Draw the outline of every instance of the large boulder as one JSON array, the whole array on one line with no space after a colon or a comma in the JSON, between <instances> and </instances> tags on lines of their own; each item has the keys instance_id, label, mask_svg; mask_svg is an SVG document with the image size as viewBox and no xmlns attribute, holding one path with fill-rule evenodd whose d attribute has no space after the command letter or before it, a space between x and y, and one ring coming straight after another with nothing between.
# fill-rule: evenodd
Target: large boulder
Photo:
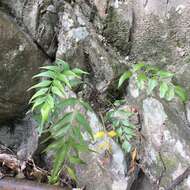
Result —
<instances>
[{"instance_id":1,"label":"large boulder","mask_svg":"<svg viewBox=\"0 0 190 190\"><path fill-rule=\"evenodd\" d=\"M0 30L1 34L0 39L0 65L1 63L0 72L0 122L6 121L14 118L21 115L26 109L28 105L28 101L31 96L31 92L27 92L27 90L33 83L32 76L37 73L39 67L44 63L45 59L44 55L40 52L36 45L32 42L28 35L23 32L22 29L17 26L13 20L4 13L0 11Z\"/></svg>"},{"instance_id":2,"label":"large boulder","mask_svg":"<svg viewBox=\"0 0 190 190\"><path fill-rule=\"evenodd\" d=\"M167 102L159 98L157 93L152 94L153 97L148 97L142 90L141 92L135 87L133 78L131 79L127 91L127 99L130 104L137 107L142 118L142 133L145 139L143 147L139 150L144 172L152 184L165 188L169 187L174 180L182 174L190 164L190 156L188 151L190 146L189 112L189 103L182 104L177 98L169 102ZM150 0L146 1L140 0L133 0L126 3L129 9L133 9L134 13L134 29L132 33L132 44L129 58L132 62L145 61L145 62L159 67L174 72L175 76L173 82L181 85L189 92L190 88L189 51L189 23L189 12L190 10L189 1L185 0L185 1L178 0L174 1L164 1ZM181 183L175 188L182 190L190 189L189 183L190 177ZM122 3L119 3L117 11L120 11L120 7L124 7Z\"/></svg>"},{"instance_id":3,"label":"large boulder","mask_svg":"<svg viewBox=\"0 0 190 190\"><path fill-rule=\"evenodd\" d=\"M78 5L77 2L74 7L67 3L65 3L64 8L64 12L59 12L60 20L60 29L58 37L58 47L56 56L65 60L69 62L72 67L77 67L82 68L90 73L91 83L93 83L95 89L96 89L100 92L105 92L113 81L118 75L125 66L125 62L112 48L107 46L104 38L101 33L97 33L97 28L103 28L103 24L95 18L91 21L91 16L86 13L85 9L89 8L89 13L94 10L87 4L82 1L78 1ZM98 11L97 9L96 14L102 14ZM100 26L96 26L98 22ZM121 60L123 60L123 64L121 64Z\"/></svg>"},{"instance_id":4,"label":"large boulder","mask_svg":"<svg viewBox=\"0 0 190 190\"><path fill-rule=\"evenodd\" d=\"M28 34L30 34L32 38L45 53L49 56L53 58L55 54L56 50L57 40L57 31L56 27L58 19L57 12L57 8L61 9L61 3L57 3L61 1L54 0L54 1L49 0L45 1L39 0L32 0L28 1L18 0L11 0L9 1L5 0L1 0L0 5L8 14L14 15L14 16L18 23L24 27Z\"/></svg>"}]
</instances>

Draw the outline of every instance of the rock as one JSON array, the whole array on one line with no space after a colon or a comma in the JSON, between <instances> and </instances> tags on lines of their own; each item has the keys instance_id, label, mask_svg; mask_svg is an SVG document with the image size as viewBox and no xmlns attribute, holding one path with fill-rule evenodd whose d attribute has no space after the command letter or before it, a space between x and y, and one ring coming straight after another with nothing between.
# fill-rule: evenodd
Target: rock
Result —
<instances>
[{"instance_id":1,"label":"rock","mask_svg":"<svg viewBox=\"0 0 190 190\"><path fill-rule=\"evenodd\" d=\"M77 187L81 188L85 186L89 190L97 190L101 189L114 190L129 190L131 185L134 180L134 177L126 177L127 169L127 163L125 157L125 155L118 144L115 141L105 134L104 138L96 139L90 143L89 134L83 133L84 138L88 144L90 149L94 150L96 152L84 152L80 154L80 158L87 164L79 164L75 166L77 179ZM60 113L60 117L66 113L70 112L74 110L78 110L85 115L88 121L94 135L98 132L104 130L104 128L99 120L98 116L94 112L86 111L81 106L78 105L74 106L70 106L68 107ZM53 152L49 152L45 158L45 162L49 169L53 168L52 167L52 160ZM76 94L69 90L68 89L67 94L68 97L76 97Z\"/></svg>"},{"instance_id":2,"label":"rock","mask_svg":"<svg viewBox=\"0 0 190 190\"><path fill-rule=\"evenodd\" d=\"M25 6L23 8L23 16L22 14L23 24L27 27L27 31L32 35L32 37L38 44L43 50L48 55L53 58L55 56L57 45L57 28L58 18L56 10L57 8L50 2L52 1L33 0L32 1L26 2Z\"/></svg>"},{"instance_id":3,"label":"rock","mask_svg":"<svg viewBox=\"0 0 190 190\"><path fill-rule=\"evenodd\" d=\"M1 34L0 41L0 50L1 48L0 57L0 61L1 65L0 72L0 122L7 121L21 115L27 108L29 99L31 97L31 93L27 92L27 90L33 83L32 76L38 71L38 67L44 64L45 57L39 50L34 43L30 40L29 36L22 31L12 20L12 19L2 12L0 12L0 30Z\"/></svg>"},{"instance_id":4,"label":"rock","mask_svg":"<svg viewBox=\"0 0 190 190\"><path fill-rule=\"evenodd\" d=\"M52 58L55 56L57 43L57 29L56 27L58 22L57 9L56 11L58 5L61 9L61 5L56 2L58 1L55 1L53 5L50 0L45 1L39 0L29 0L31 1L16 0L16 2L13 0L8 1L4 0L2 0L0 5L4 8L6 12L7 12L15 17L17 22L26 30L26 32L30 34L32 38L43 50L48 56Z\"/></svg>"},{"instance_id":5,"label":"rock","mask_svg":"<svg viewBox=\"0 0 190 190\"><path fill-rule=\"evenodd\" d=\"M18 159L22 160L23 161L29 159L27 158L31 158L34 153L37 149L38 145L38 135L37 130L36 128L37 124L29 115L24 118L24 119L19 121L13 125L11 126L6 126L8 125L1 126L0 131L0 144L12 150L17 153Z\"/></svg>"},{"instance_id":6,"label":"rock","mask_svg":"<svg viewBox=\"0 0 190 190\"><path fill-rule=\"evenodd\" d=\"M103 42L103 38L101 35L97 35L96 31L94 29L83 13L81 6L75 5L77 6L72 7L66 4L65 6L65 10L62 14L60 13L61 28L59 33L58 40L58 48L56 56L65 60L70 63L71 67L77 67L82 68L90 72L92 81L91 81L95 86L98 91L103 92L106 90L115 77L116 78L121 71L125 65L121 66L120 61L120 56L115 53L112 49L107 48Z\"/></svg>"},{"instance_id":7,"label":"rock","mask_svg":"<svg viewBox=\"0 0 190 190\"><path fill-rule=\"evenodd\" d=\"M137 180L135 181L134 182L131 188L131 190L153 190L155 189L154 185L150 183L149 179L142 173L141 172Z\"/></svg>"},{"instance_id":8,"label":"rock","mask_svg":"<svg viewBox=\"0 0 190 190\"><path fill-rule=\"evenodd\" d=\"M128 55L131 49L131 34L133 26L134 16L132 10L127 5L123 4L116 9L113 7L110 8L108 12L108 14L105 20L105 24L103 32L103 34L105 37L107 42L109 43L118 50L121 54L126 55Z\"/></svg>"},{"instance_id":9,"label":"rock","mask_svg":"<svg viewBox=\"0 0 190 190\"><path fill-rule=\"evenodd\" d=\"M190 140L188 135L184 135L190 133L190 129L183 129L182 125L183 121L180 121L180 118L173 115L173 113L167 109L165 109L161 103L157 100L153 98L146 98L143 102L143 113L144 123L142 127L142 132L146 139L144 147L144 152L143 163L146 167L146 173L152 181L156 182L163 171L164 176L161 180L160 186L165 188L170 185L171 182L177 177L182 174L185 169L189 166L190 162L190 155L188 151L190 147ZM190 188L187 180L179 186L183 190L185 190ZM167 168L164 171L164 165ZM175 117L176 117L178 121L176 121Z\"/></svg>"},{"instance_id":10,"label":"rock","mask_svg":"<svg viewBox=\"0 0 190 190\"><path fill-rule=\"evenodd\" d=\"M132 179L129 177L124 177L127 171L127 167L125 158L124 154L119 146L109 137L105 135L105 138L96 141L90 144L90 148L96 151L98 153L91 152L82 154L81 156L88 165L81 166L77 166L76 171L77 169L77 174L80 187L85 186L89 190L97 190L101 189L114 190L126 190L128 187L130 190L131 181ZM97 117L94 113L88 112L87 115L91 126L94 134L95 134L99 131L103 130L103 127Z\"/></svg>"}]
</instances>

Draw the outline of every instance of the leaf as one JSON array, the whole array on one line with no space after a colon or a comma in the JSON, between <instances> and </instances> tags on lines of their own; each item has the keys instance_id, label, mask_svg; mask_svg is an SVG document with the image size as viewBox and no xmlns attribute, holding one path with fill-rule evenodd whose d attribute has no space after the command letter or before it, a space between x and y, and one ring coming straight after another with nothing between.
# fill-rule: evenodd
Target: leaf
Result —
<instances>
[{"instance_id":1,"label":"leaf","mask_svg":"<svg viewBox=\"0 0 190 190\"><path fill-rule=\"evenodd\" d=\"M58 87L54 86L51 88L51 92L56 95L57 95L62 98L64 97L64 95L62 91L60 91Z\"/></svg>"},{"instance_id":2,"label":"leaf","mask_svg":"<svg viewBox=\"0 0 190 190\"><path fill-rule=\"evenodd\" d=\"M59 173L61 169L65 159L67 153L69 149L69 148L68 144L63 144L59 151L56 152L55 159L53 165L53 169L51 173L52 176L55 177L53 176L58 176Z\"/></svg>"},{"instance_id":3,"label":"leaf","mask_svg":"<svg viewBox=\"0 0 190 190\"><path fill-rule=\"evenodd\" d=\"M125 80L129 79L132 75L133 74L129 71L125 71L127 72L124 72L121 76L119 80L118 87L119 88L120 88L122 84L123 84Z\"/></svg>"},{"instance_id":4,"label":"leaf","mask_svg":"<svg viewBox=\"0 0 190 190\"><path fill-rule=\"evenodd\" d=\"M62 84L59 80L54 80L53 83L53 85L59 89L64 95L65 93L64 86Z\"/></svg>"},{"instance_id":5,"label":"leaf","mask_svg":"<svg viewBox=\"0 0 190 190\"><path fill-rule=\"evenodd\" d=\"M58 66L54 66L53 65L49 66L44 66L39 68L44 69L53 71L58 72L60 70Z\"/></svg>"},{"instance_id":6,"label":"leaf","mask_svg":"<svg viewBox=\"0 0 190 190\"><path fill-rule=\"evenodd\" d=\"M85 118L81 113L77 112L76 117L77 121L81 124L79 125L82 125L85 130L89 133L92 138L93 138L93 135L92 130L89 124Z\"/></svg>"},{"instance_id":7,"label":"leaf","mask_svg":"<svg viewBox=\"0 0 190 190\"><path fill-rule=\"evenodd\" d=\"M78 78L76 79L75 77L74 79L70 79L69 81L72 88L74 88L78 86L78 85L84 83Z\"/></svg>"},{"instance_id":8,"label":"leaf","mask_svg":"<svg viewBox=\"0 0 190 190\"><path fill-rule=\"evenodd\" d=\"M44 103L41 109L42 123L46 122L48 119L49 113L51 109L51 107L46 101L45 105Z\"/></svg>"},{"instance_id":9,"label":"leaf","mask_svg":"<svg viewBox=\"0 0 190 190\"><path fill-rule=\"evenodd\" d=\"M93 112L93 110L89 104L89 103L86 102L82 100L79 101L80 103L85 109L90 111Z\"/></svg>"},{"instance_id":10,"label":"leaf","mask_svg":"<svg viewBox=\"0 0 190 190\"><path fill-rule=\"evenodd\" d=\"M129 143L126 139L122 145L122 147L126 153L129 153L130 152L132 147L130 143Z\"/></svg>"},{"instance_id":11,"label":"leaf","mask_svg":"<svg viewBox=\"0 0 190 190\"><path fill-rule=\"evenodd\" d=\"M39 106L43 103L45 102L46 98L47 97L40 97L36 99L35 99L32 107L32 111L34 111L35 108Z\"/></svg>"},{"instance_id":12,"label":"leaf","mask_svg":"<svg viewBox=\"0 0 190 190\"><path fill-rule=\"evenodd\" d=\"M73 142L72 146L78 150L78 151L83 152L88 152L89 150L89 148L87 144L81 144L77 143L77 144Z\"/></svg>"},{"instance_id":13,"label":"leaf","mask_svg":"<svg viewBox=\"0 0 190 190\"><path fill-rule=\"evenodd\" d=\"M63 72L63 76L64 75L68 77L73 76L71 77L79 78L80 80L81 77L77 75L77 74L70 70L67 70Z\"/></svg>"},{"instance_id":14,"label":"leaf","mask_svg":"<svg viewBox=\"0 0 190 190\"><path fill-rule=\"evenodd\" d=\"M160 98L164 98L166 94L166 93L168 90L168 84L166 82L162 82L159 89L160 93Z\"/></svg>"},{"instance_id":15,"label":"leaf","mask_svg":"<svg viewBox=\"0 0 190 190\"><path fill-rule=\"evenodd\" d=\"M175 94L179 97L182 102L186 102L188 99L188 95L185 89L179 86L175 86Z\"/></svg>"},{"instance_id":16,"label":"leaf","mask_svg":"<svg viewBox=\"0 0 190 190\"><path fill-rule=\"evenodd\" d=\"M61 107L64 108L68 106L74 106L75 105L80 101L76 98L69 98L62 100L60 103Z\"/></svg>"},{"instance_id":17,"label":"leaf","mask_svg":"<svg viewBox=\"0 0 190 190\"><path fill-rule=\"evenodd\" d=\"M108 132L108 136L112 138L118 135L117 134L113 129L112 131L110 131Z\"/></svg>"},{"instance_id":18,"label":"leaf","mask_svg":"<svg viewBox=\"0 0 190 190\"><path fill-rule=\"evenodd\" d=\"M89 73L77 68L75 68L71 70L76 74L80 76L80 75L85 74L89 74Z\"/></svg>"},{"instance_id":19,"label":"leaf","mask_svg":"<svg viewBox=\"0 0 190 190\"><path fill-rule=\"evenodd\" d=\"M119 106L124 104L125 102L126 104L126 100L116 100L114 103L115 106Z\"/></svg>"},{"instance_id":20,"label":"leaf","mask_svg":"<svg viewBox=\"0 0 190 190\"><path fill-rule=\"evenodd\" d=\"M147 93L149 94L153 93L152 92L158 84L158 81L154 79L148 79L148 88Z\"/></svg>"},{"instance_id":21,"label":"leaf","mask_svg":"<svg viewBox=\"0 0 190 190\"><path fill-rule=\"evenodd\" d=\"M47 90L48 92L48 88L45 88L38 90L32 97L29 102L29 103L33 102L31 101L38 97L43 95L46 94Z\"/></svg>"},{"instance_id":22,"label":"leaf","mask_svg":"<svg viewBox=\"0 0 190 190\"><path fill-rule=\"evenodd\" d=\"M134 163L137 157L137 149L136 148L132 151L131 156L131 158Z\"/></svg>"},{"instance_id":23,"label":"leaf","mask_svg":"<svg viewBox=\"0 0 190 190\"><path fill-rule=\"evenodd\" d=\"M69 81L65 75L64 74L60 74L57 76L59 80L63 81L66 85L67 86L71 89L72 88Z\"/></svg>"},{"instance_id":24,"label":"leaf","mask_svg":"<svg viewBox=\"0 0 190 190\"><path fill-rule=\"evenodd\" d=\"M47 97L47 101L50 106L51 109L55 108L54 107L54 101L53 97L49 94Z\"/></svg>"},{"instance_id":25,"label":"leaf","mask_svg":"<svg viewBox=\"0 0 190 190\"><path fill-rule=\"evenodd\" d=\"M174 74L170 72L162 70L161 70L157 73L160 78L170 78L174 76Z\"/></svg>"},{"instance_id":26,"label":"leaf","mask_svg":"<svg viewBox=\"0 0 190 190\"><path fill-rule=\"evenodd\" d=\"M174 87L173 86L169 86L168 89L167 93L166 91L166 96L165 97L167 101L170 101L174 98L175 94Z\"/></svg>"},{"instance_id":27,"label":"leaf","mask_svg":"<svg viewBox=\"0 0 190 190\"><path fill-rule=\"evenodd\" d=\"M73 164L85 164L85 162L78 157L76 156L69 156L69 162Z\"/></svg>"},{"instance_id":28,"label":"leaf","mask_svg":"<svg viewBox=\"0 0 190 190\"><path fill-rule=\"evenodd\" d=\"M62 138L60 137L64 138L65 136L71 128L72 126L70 124L66 124L68 125L65 125L58 129L58 128L55 130L56 129L52 130L51 129L52 135L55 139L56 138ZM53 131L55 132L52 132Z\"/></svg>"},{"instance_id":29,"label":"leaf","mask_svg":"<svg viewBox=\"0 0 190 190\"><path fill-rule=\"evenodd\" d=\"M98 132L94 135L94 137L95 139L100 138L104 138L105 134L105 132L104 131L100 131Z\"/></svg>"},{"instance_id":30,"label":"leaf","mask_svg":"<svg viewBox=\"0 0 190 190\"><path fill-rule=\"evenodd\" d=\"M82 134L81 129L78 127L73 127L75 126L72 127L73 135L72 137L75 139L76 139L81 143L85 143L85 141Z\"/></svg>"},{"instance_id":31,"label":"leaf","mask_svg":"<svg viewBox=\"0 0 190 190\"><path fill-rule=\"evenodd\" d=\"M43 81L29 88L28 91L35 88L45 87L49 86L52 82L53 81L47 80L43 80Z\"/></svg>"},{"instance_id":32,"label":"leaf","mask_svg":"<svg viewBox=\"0 0 190 190\"><path fill-rule=\"evenodd\" d=\"M133 72L134 72L141 70L144 66L145 68L145 64L143 63L139 63L134 65L133 66Z\"/></svg>"},{"instance_id":33,"label":"leaf","mask_svg":"<svg viewBox=\"0 0 190 190\"><path fill-rule=\"evenodd\" d=\"M57 124L52 127L52 131L53 131L57 130L61 128L65 125L71 123L73 113L71 112L67 113L56 123Z\"/></svg>"},{"instance_id":34,"label":"leaf","mask_svg":"<svg viewBox=\"0 0 190 190\"><path fill-rule=\"evenodd\" d=\"M60 59L57 58L55 64L60 65L63 67L63 70L69 70L70 68L69 64Z\"/></svg>"},{"instance_id":35,"label":"leaf","mask_svg":"<svg viewBox=\"0 0 190 190\"><path fill-rule=\"evenodd\" d=\"M56 76L54 72L50 71L44 71L46 72L42 72L38 74L33 76L32 78L45 77L52 78L53 80Z\"/></svg>"},{"instance_id":36,"label":"leaf","mask_svg":"<svg viewBox=\"0 0 190 190\"><path fill-rule=\"evenodd\" d=\"M137 84L139 89L143 89L144 88L144 84L147 79L146 75L144 73L140 73L137 77Z\"/></svg>"},{"instance_id":37,"label":"leaf","mask_svg":"<svg viewBox=\"0 0 190 190\"><path fill-rule=\"evenodd\" d=\"M128 119L125 119L124 121L123 119L121 123L123 124L121 125L128 126L131 124Z\"/></svg>"},{"instance_id":38,"label":"leaf","mask_svg":"<svg viewBox=\"0 0 190 190\"><path fill-rule=\"evenodd\" d=\"M121 127L116 130L116 131L118 135L118 136L122 136L123 132L122 128Z\"/></svg>"},{"instance_id":39,"label":"leaf","mask_svg":"<svg viewBox=\"0 0 190 190\"><path fill-rule=\"evenodd\" d=\"M74 170L71 168L67 166L67 171L69 175L73 180L77 181L77 178Z\"/></svg>"},{"instance_id":40,"label":"leaf","mask_svg":"<svg viewBox=\"0 0 190 190\"><path fill-rule=\"evenodd\" d=\"M146 65L146 71L149 72L156 74L159 70L158 68L152 65Z\"/></svg>"},{"instance_id":41,"label":"leaf","mask_svg":"<svg viewBox=\"0 0 190 190\"><path fill-rule=\"evenodd\" d=\"M126 127L123 129L126 134L129 135L135 136L134 130L130 128Z\"/></svg>"}]
</instances>

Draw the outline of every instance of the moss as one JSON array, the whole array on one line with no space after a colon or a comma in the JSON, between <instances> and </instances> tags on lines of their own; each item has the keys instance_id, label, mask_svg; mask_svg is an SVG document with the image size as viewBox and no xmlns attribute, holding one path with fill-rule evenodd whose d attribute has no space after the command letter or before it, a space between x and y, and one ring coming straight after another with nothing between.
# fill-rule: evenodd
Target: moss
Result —
<instances>
[{"instance_id":1,"label":"moss","mask_svg":"<svg viewBox=\"0 0 190 190\"><path fill-rule=\"evenodd\" d=\"M172 175L173 173L176 169L178 164L178 162L175 157L171 157L170 155L162 155L162 159L166 167L166 171L164 172L164 176L161 181L161 186L165 186L164 187L171 183L172 179L171 173ZM163 166L164 168L162 161L161 162L159 155L157 158L157 166L155 168L157 177L158 175L159 177L164 170L163 169Z\"/></svg>"},{"instance_id":2,"label":"moss","mask_svg":"<svg viewBox=\"0 0 190 190\"><path fill-rule=\"evenodd\" d=\"M105 18L105 23L103 33L108 43L109 43L119 51L122 52L120 53L126 55L128 54L130 49L129 34L130 32L129 27L129 23L128 23L125 21L121 20L121 19L117 13L113 8L110 8L108 12L108 15L106 19Z\"/></svg>"}]
</instances>

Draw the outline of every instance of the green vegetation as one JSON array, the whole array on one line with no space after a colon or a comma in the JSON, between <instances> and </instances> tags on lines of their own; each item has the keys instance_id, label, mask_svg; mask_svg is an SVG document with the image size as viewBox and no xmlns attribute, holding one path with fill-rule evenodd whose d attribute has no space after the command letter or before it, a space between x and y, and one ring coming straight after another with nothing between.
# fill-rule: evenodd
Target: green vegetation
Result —
<instances>
[{"instance_id":1,"label":"green vegetation","mask_svg":"<svg viewBox=\"0 0 190 190\"><path fill-rule=\"evenodd\" d=\"M180 100L184 102L187 101L188 97L186 92L182 87L178 85L174 85L172 82L172 78L174 77L174 73L168 71L162 70L154 66L147 64L143 63L140 63L133 65L132 68L123 73L119 80L118 88L119 86L120 88L122 84L131 77L134 76L134 79L136 82L138 89L143 90L146 86L147 92L148 96L149 95L158 87L159 91L159 94L160 98L163 98L167 100L167 101L171 101L175 96L179 97Z\"/></svg>"},{"instance_id":2,"label":"green vegetation","mask_svg":"<svg viewBox=\"0 0 190 190\"><path fill-rule=\"evenodd\" d=\"M77 180L74 168L75 164L84 164L83 160L79 157L81 152L91 151L88 146L83 137L83 132L86 132L92 139L97 137L100 138L106 135L116 139L121 145L123 149L126 153L130 152L132 147L131 142L132 138L135 138L137 127L130 122L130 117L134 114L121 105L125 103L125 100L121 100L115 101L112 108L106 115L103 122L112 129L110 132L100 131L96 134L92 134L92 130L85 116L79 109L82 107L88 110L92 111L91 107L85 102L76 97L68 97L66 90L70 89L71 90L76 86L82 82L81 77L89 73L77 68L71 69L68 64L61 60L57 59L54 65L41 67L42 72L32 77L42 79L39 83L31 87L29 90L35 89L36 93L32 97L30 101L32 105L31 109L36 115L40 116L38 130L40 135L44 132L49 132L50 136L45 141L45 142L51 139L51 143L48 146L45 151L48 152L50 151L54 153L53 169L49 178L50 183L57 183L59 180L59 174L64 169L72 179ZM119 87L128 79L133 76L136 81L137 87L141 90L146 87L147 94L150 95L157 87L161 98L164 98L169 101L173 99L176 94L184 103L187 99L187 94L183 88L172 83L173 73L159 69L156 67L142 63L134 64L131 69L123 73L119 80L118 87Z\"/></svg>"},{"instance_id":3,"label":"green vegetation","mask_svg":"<svg viewBox=\"0 0 190 190\"><path fill-rule=\"evenodd\" d=\"M111 125L116 132L117 134L117 141L122 145L122 149L127 153L129 153L130 152L132 147L130 143L131 139L136 135L136 126L131 123L130 124L129 117L133 115L133 113L129 111L124 108L120 108L116 107L115 108L108 112L106 116L106 122L111 124ZM122 101L117 100L114 104L116 106L121 105Z\"/></svg>"},{"instance_id":4,"label":"green vegetation","mask_svg":"<svg viewBox=\"0 0 190 190\"><path fill-rule=\"evenodd\" d=\"M50 132L51 136L46 140L50 139L54 139L52 143L49 145L45 151L51 151L54 153L54 157L53 168L51 172L51 176L49 179L50 183L56 183L59 179L59 175L62 170L64 165L66 170L71 178L76 179L74 168L74 164L84 163L79 156L80 152L89 151L89 149L84 139L81 130L85 131L93 138L92 131L84 115L78 111L76 105L81 105L87 109L91 109L89 105L85 102L76 98L67 98L65 91L66 87L70 89L77 84L81 82L81 75L87 73L79 69L73 69L71 70L68 64L61 60L56 60L55 64L51 66L47 66L41 67L42 72L34 76L34 78L42 78L43 80L29 89L37 89L36 93L31 98L30 102L32 105L32 111L34 111L40 115L40 123L38 129L40 135L44 132ZM67 112L66 108L69 106L75 106L76 108ZM61 111L65 110L64 114L61 118ZM66 165L63 164L67 163Z\"/></svg>"}]
</instances>

